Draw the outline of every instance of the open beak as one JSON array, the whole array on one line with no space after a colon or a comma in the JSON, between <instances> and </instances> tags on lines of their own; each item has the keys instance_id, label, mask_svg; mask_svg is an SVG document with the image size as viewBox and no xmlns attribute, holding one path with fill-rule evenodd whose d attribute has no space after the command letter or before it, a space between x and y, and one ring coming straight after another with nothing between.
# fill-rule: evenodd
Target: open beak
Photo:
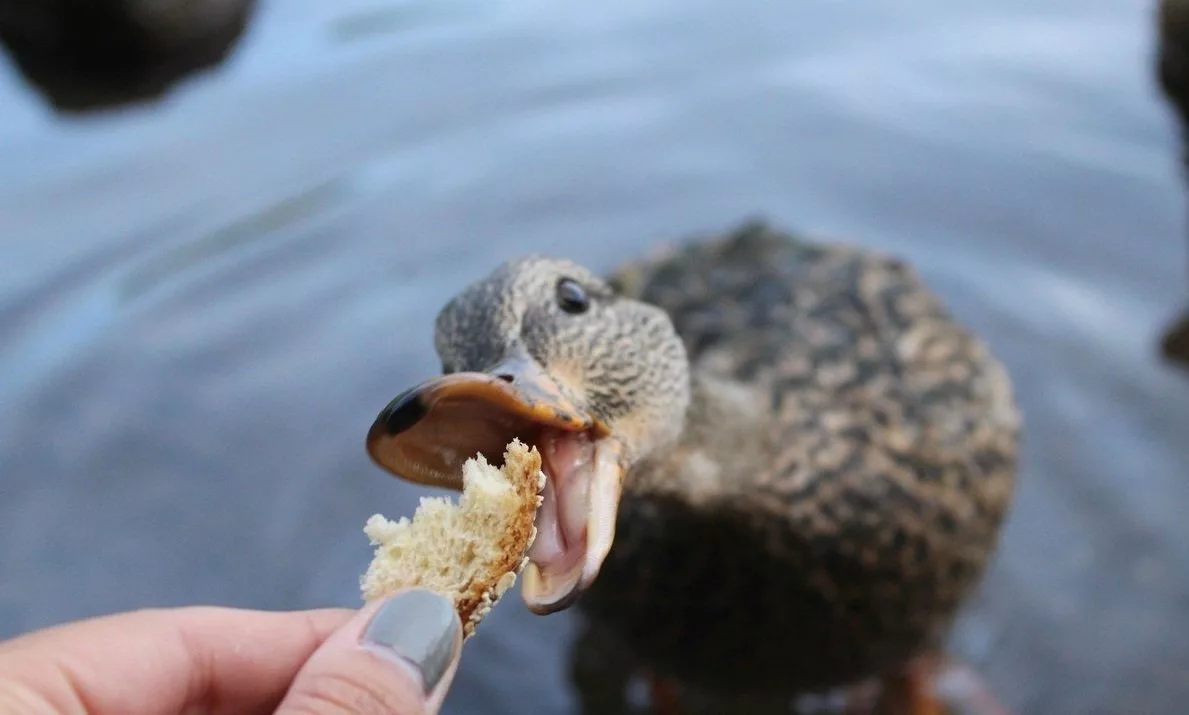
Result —
<instances>
[{"instance_id":1,"label":"open beak","mask_svg":"<svg viewBox=\"0 0 1189 715\"><path fill-rule=\"evenodd\" d=\"M380 412L367 435L367 452L380 467L409 482L461 491L463 462L479 453L495 465L502 465L505 448L514 437L539 449L546 478L542 504L537 513L537 532L522 579L522 598L534 613L549 614L569 607L595 579L614 538L615 522L625 468L622 448L605 424L563 393L557 383L532 359L521 353L484 372L455 373L432 378L402 393Z\"/></svg>"}]
</instances>

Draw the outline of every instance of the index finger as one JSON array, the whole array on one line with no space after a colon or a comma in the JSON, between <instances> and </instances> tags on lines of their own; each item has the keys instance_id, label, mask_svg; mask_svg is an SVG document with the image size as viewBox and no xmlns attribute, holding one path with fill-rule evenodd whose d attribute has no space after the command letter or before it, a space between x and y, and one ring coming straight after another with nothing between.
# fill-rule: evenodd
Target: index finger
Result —
<instances>
[{"instance_id":1,"label":"index finger","mask_svg":"<svg viewBox=\"0 0 1189 715\"><path fill-rule=\"evenodd\" d=\"M354 612L342 609L279 613L208 607L193 607L180 609L148 610L99 618L50 628L0 644L0 713L12 701L20 712L49 712L64 715L177 715L182 712L247 713L268 711L279 702L297 672L315 649Z\"/></svg>"}]
</instances>

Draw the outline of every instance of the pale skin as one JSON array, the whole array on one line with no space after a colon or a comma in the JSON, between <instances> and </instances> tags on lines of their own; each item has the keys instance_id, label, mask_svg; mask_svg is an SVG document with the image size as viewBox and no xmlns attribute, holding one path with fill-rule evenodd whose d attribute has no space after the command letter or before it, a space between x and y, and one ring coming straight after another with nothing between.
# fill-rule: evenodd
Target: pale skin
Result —
<instances>
[{"instance_id":1,"label":"pale skin","mask_svg":"<svg viewBox=\"0 0 1189 715\"><path fill-rule=\"evenodd\" d=\"M438 712L456 670L461 641L456 628L449 664L436 688L424 696L421 673L390 652L362 644L361 635L381 603L377 602L357 611L334 609L287 612L266 612L213 607L145 610L84 620L41 630L0 643L0 715L328 715L432 715Z\"/></svg>"}]
</instances>

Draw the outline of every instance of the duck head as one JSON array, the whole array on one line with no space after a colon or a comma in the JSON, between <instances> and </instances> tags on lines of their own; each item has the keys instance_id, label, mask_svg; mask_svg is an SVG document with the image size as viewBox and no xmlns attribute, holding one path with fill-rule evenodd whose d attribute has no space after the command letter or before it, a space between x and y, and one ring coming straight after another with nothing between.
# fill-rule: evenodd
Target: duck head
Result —
<instances>
[{"instance_id":1,"label":"duck head","mask_svg":"<svg viewBox=\"0 0 1189 715\"><path fill-rule=\"evenodd\" d=\"M607 282L570 261L528 256L504 264L451 299L436 318L435 345L444 373L404 391L381 411L366 437L368 453L378 465L400 478L415 483L460 490L463 461L481 453L493 464L502 464L505 447L514 437L539 449L546 481L537 518L537 535L522 577L522 596L529 609L541 615L565 609L593 582L614 540L617 510L627 472L633 463L674 442L682 431L691 393L687 353L667 314L657 307L618 295Z\"/></svg>"}]
</instances>

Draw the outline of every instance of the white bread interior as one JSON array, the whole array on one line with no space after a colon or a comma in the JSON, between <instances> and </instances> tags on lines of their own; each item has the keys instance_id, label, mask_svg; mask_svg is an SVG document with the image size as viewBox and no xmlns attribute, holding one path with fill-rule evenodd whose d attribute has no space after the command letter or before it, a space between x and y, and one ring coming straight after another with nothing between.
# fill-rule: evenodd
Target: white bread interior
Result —
<instances>
[{"instance_id":1,"label":"white bread interior","mask_svg":"<svg viewBox=\"0 0 1189 715\"><path fill-rule=\"evenodd\" d=\"M515 440L507 445L503 469L490 465L481 454L466 461L463 468L463 490L456 504L447 497L424 497L411 520L404 517L394 522L377 513L368 520L363 530L375 547L374 557L361 580L362 597L369 601L408 587L424 587L450 598L458 610L467 639L513 583L527 561L527 553L536 535L534 520L545 479L538 450Z\"/></svg>"}]
</instances>

